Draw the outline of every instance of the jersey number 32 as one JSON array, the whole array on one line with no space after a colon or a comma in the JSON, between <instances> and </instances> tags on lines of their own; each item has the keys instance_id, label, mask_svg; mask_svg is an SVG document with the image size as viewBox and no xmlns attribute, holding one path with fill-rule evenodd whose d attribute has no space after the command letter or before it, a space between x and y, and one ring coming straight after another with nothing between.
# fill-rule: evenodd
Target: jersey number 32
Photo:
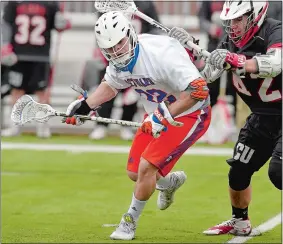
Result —
<instances>
[{"instance_id":1,"label":"jersey number 32","mask_svg":"<svg viewBox=\"0 0 283 244\"><path fill-rule=\"evenodd\" d=\"M46 20L44 17L40 16L31 16L31 17L27 15L18 15L15 20L15 22L18 27L18 31L16 35L15 34L15 39L16 43L23 45L25 44L29 44L39 46L41 46L45 44L45 39L43 35L41 34L45 31L46 27Z\"/></svg>"}]
</instances>

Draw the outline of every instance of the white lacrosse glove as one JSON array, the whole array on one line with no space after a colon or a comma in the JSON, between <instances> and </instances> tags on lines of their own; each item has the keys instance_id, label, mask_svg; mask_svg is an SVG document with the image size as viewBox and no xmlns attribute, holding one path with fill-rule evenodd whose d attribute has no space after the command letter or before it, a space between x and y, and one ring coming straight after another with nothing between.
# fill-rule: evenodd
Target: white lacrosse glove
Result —
<instances>
[{"instance_id":1,"label":"white lacrosse glove","mask_svg":"<svg viewBox=\"0 0 283 244\"><path fill-rule=\"evenodd\" d=\"M76 115L80 115L97 116L97 109L100 107L94 108L96 109L91 109L85 100L86 98L82 96L80 96L77 100L73 101L68 107L66 113L66 114L68 117L62 119L62 123L70 124L79 126L83 124L84 124L85 121L77 117Z\"/></svg>"},{"instance_id":2,"label":"white lacrosse glove","mask_svg":"<svg viewBox=\"0 0 283 244\"><path fill-rule=\"evenodd\" d=\"M141 125L141 130L145 133L152 135L154 138L158 138L160 135L162 131L167 131L167 128L169 124L179 127L184 125L182 123L174 120L171 115L165 103L161 102L158 106L157 109L144 120L142 126Z\"/></svg>"},{"instance_id":3,"label":"white lacrosse glove","mask_svg":"<svg viewBox=\"0 0 283 244\"><path fill-rule=\"evenodd\" d=\"M192 36L185 30L183 28L177 27L173 27L168 34L169 36L174 38L178 40L183 46L187 44L188 41L190 41L198 45L198 40L197 40Z\"/></svg>"}]
</instances>

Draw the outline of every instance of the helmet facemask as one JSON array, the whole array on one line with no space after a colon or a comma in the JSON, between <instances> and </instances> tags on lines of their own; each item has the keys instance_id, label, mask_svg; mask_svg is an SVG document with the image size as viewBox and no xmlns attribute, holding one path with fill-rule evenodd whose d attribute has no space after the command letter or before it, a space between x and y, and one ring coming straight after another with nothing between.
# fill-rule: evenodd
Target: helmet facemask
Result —
<instances>
[{"instance_id":1,"label":"helmet facemask","mask_svg":"<svg viewBox=\"0 0 283 244\"><path fill-rule=\"evenodd\" d=\"M126 67L131 61L134 58L135 54L135 49L137 45L138 41L138 38L136 33L132 26L130 25L126 35L123 39L119 40L123 42L126 37L126 40L123 45L120 49L115 51L115 48L114 48L117 44L111 48L106 49L102 48L101 49L102 52L106 59L117 68L120 69ZM123 53L120 53L121 50L126 48L124 47L127 47L127 51ZM110 49L111 51L108 50Z\"/></svg>"},{"instance_id":2,"label":"helmet facemask","mask_svg":"<svg viewBox=\"0 0 283 244\"><path fill-rule=\"evenodd\" d=\"M233 44L237 44L240 42L244 39L246 34L251 30L251 28L255 26L256 24L253 11L244 15L248 16L245 19L243 15L242 17L243 19L236 24L234 25L232 25L232 20L227 20L223 21L223 26L225 27L225 31L228 35L230 39L235 43ZM237 33L238 31L238 25L241 25L244 30L245 31L240 30L241 32L242 33ZM244 20L247 23L243 23Z\"/></svg>"},{"instance_id":3,"label":"helmet facemask","mask_svg":"<svg viewBox=\"0 0 283 244\"><path fill-rule=\"evenodd\" d=\"M223 20L223 24L225 28L225 32L227 33L229 37L237 47L242 47L247 44L249 40L253 38L265 20L268 7L268 1L263 1L261 2L253 0L247 1L229 1L227 0L224 5L221 15L221 19ZM232 27L232 22L237 24ZM238 18L243 17L242 22Z\"/></svg>"}]
</instances>

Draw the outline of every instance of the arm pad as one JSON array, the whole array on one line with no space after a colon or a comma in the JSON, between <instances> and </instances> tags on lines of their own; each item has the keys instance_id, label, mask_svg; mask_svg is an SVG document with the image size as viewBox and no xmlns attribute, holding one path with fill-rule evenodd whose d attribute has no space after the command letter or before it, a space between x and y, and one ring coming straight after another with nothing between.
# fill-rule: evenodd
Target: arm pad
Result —
<instances>
[{"instance_id":1,"label":"arm pad","mask_svg":"<svg viewBox=\"0 0 283 244\"><path fill-rule=\"evenodd\" d=\"M275 77L281 73L282 71L282 69L281 48L270 48L265 55L257 55L253 57L253 58L257 60L258 68L258 72L257 77L262 78Z\"/></svg>"}]
</instances>

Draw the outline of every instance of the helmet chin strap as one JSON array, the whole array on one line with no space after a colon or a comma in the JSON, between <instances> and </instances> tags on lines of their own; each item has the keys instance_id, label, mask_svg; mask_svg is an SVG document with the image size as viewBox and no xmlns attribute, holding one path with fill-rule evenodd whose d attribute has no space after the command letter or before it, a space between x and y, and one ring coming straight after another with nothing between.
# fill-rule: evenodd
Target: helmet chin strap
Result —
<instances>
[{"instance_id":1,"label":"helmet chin strap","mask_svg":"<svg viewBox=\"0 0 283 244\"><path fill-rule=\"evenodd\" d=\"M130 60L132 55L133 49L132 51L132 46L130 42L130 40L128 44L128 49L129 51L121 56L121 57L113 59L112 61L114 66L118 68L122 68L126 66L130 63ZM119 67L120 66L122 67Z\"/></svg>"}]
</instances>

